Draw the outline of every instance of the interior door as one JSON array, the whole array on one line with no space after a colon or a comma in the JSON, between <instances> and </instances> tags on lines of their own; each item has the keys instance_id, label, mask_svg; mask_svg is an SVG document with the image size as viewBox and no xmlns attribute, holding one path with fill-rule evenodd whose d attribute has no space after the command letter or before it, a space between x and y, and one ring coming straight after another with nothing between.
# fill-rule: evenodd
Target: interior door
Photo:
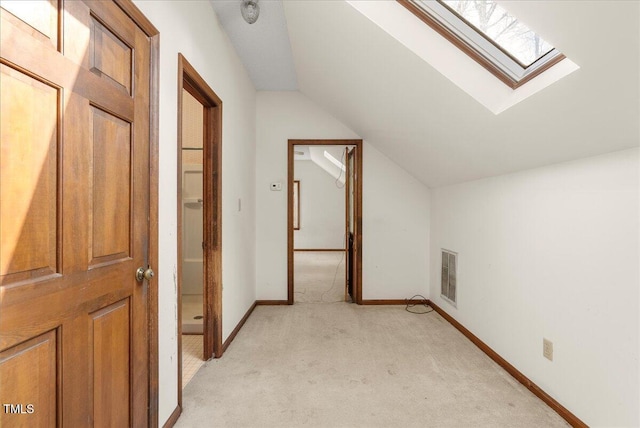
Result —
<instances>
[{"instance_id":1,"label":"interior door","mask_svg":"<svg viewBox=\"0 0 640 428\"><path fill-rule=\"evenodd\" d=\"M356 282L356 249L355 240L357 224L355 220L356 216L355 179L355 164L356 148L347 149L346 164L346 245L347 251L346 278L346 291L352 302L357 302L355 286Z\"/></svg>"},{"instance_id":2,"label":"interior door","mask_svg":"<svg viewBox=\"0 0 640 428\"><path fill-rule=\"evenodd\" d=\"M345 253L345 292L344 299L348 302L351 294L350 285L350 247L349 243L351 214L350 183L349 179L350 173L350 169L348 160L349 154L349 149L347 146L343 157L345 160L346 166L345 177Z\"/></svg>"},{"instance_id":3,"label":"interior door","mask_svg":"<svg viewBox=\"0 0 640 428\"><path fill-rule=\"evenodd\" d=\"M150 40L118 6L110 1L1 1L0 87L1 103L0 212L0 398L0 426L15 427L147 426L149 381L147 298L149 282L136 280L135 273L139 267L147 268L149 197L149 136Z\"/></svg>"}]
</instances>

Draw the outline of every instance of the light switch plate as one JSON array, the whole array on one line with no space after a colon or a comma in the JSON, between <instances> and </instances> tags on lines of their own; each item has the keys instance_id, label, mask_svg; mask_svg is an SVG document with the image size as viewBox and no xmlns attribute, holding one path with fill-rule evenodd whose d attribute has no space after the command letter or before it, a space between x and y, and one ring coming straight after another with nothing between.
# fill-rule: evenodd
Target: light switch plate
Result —
<instances>
[{"instance_id":1,"label":"light switch plate","mask_svg":"<svg viewBox=\"0 0 640 428\"><path fill-rule=\"evenodd\" d=\"M553 343L549 340L545 338L543 338L543 356L548 359L548 360L553 361Z\"/></svg>"},{"instance_id":2,"label":"light switch plate","mask_svg":"<svg viewBox=\"0 0 640 428\"><path fill-rule=\"evenodd\" d=\"M278 182L274 182L270 184L270 187L271 191L281 191L282 189L282 183Z\"/></svg>"}]
</instances>

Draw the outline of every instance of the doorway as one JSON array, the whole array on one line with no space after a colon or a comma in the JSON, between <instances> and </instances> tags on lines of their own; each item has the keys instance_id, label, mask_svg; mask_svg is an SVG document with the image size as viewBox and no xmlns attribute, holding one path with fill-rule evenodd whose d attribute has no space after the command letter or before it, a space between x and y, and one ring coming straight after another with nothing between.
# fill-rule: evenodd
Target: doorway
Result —
<instances>
[{"instance_id":1,"label":"doorway","mask_svg":"<svg viewBox=\"0 0 640 428\"><path fill-rule=\"evenodd\" d=\"M179 53L178 118L178 199L178 266L177 270L178 298L178 378L179 394L178 405L182 407L183 378L189 380L204 361L222 355L221 290L221 146L222 102L204 80L183 56ZM183 377L188 372L189 378Z\"/></svg>"},{"instance_id":2,"label":"doorway","mask_svg":"<svg viewBox=\"0 0 640 428\"><path fill-rule=\"evenodd\" d=\"M288 305L296 301L317 302L328 302L347 301L362 304L361 278L362 238L362 140L288 140ZM320 199L311 201L310 187L314 187L316 195L321 195ZM341 213L330 213L339 205L344 208ZM300 171L296 177L296 158L300 160L298 168L307 172ZM341 216L336 223L327 217ZM324 188L318 189L322 180L328 183ZM344 199L336 203L336 197ZM324 220L319 222L310 217ZM314 178L314 174L324 176ZM308 233L314 228L314 234Z\"/></svg>"}]
</instances>

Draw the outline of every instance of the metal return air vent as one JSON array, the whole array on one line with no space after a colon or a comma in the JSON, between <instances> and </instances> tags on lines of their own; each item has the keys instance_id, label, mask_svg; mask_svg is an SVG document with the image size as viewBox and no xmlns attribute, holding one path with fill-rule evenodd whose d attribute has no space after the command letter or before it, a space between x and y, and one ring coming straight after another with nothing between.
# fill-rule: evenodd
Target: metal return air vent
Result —
<instances>
[{"instance_id":1,"label":"metal return air vent","mask_svg":"<svg viewBox=\"0 0 640 428\"><path fill-rule=\"evenodd\" d=\"M457 263L457 253L447 250L442 249L441 287L441 297L453 304L455 307L457 300L456 301L457 295L456 293L457 289L457 277L456 273Z\"/></svg>"}]
</instances>

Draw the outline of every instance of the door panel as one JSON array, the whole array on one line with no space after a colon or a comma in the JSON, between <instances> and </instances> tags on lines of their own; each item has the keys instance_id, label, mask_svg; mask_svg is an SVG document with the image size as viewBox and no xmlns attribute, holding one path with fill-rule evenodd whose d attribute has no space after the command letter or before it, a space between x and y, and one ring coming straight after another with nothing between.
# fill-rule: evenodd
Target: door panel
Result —
<instances>
[{"instance_id":1,"label":"door panel","mask_svg":"<svg viewBox=\"0 0 640 428\"><path fill-rule=\"evenodd\" d=\"M106 262L110 260L129 256L131 211L130 210L131 184L131 124L97 108L92 107L93 137L93 193L92 255L91 264Z\"/></svg>"},{"instance_id":2,"label":"door panel","mask_svg":"<svg viewBox=\"0 0 640 428\"><path fill-rule=\"evenodd\" d=\"M0 386L12 385L12 402L7 404L14 404L14 408L0 408L0 426L11 427L56 427L56 403L58 395L57 380L58 365L56 331L50 331L21 344L0 352ZM28 376L20 375L29 372Z\"/></svg>"},{"instance_id":3,"label":"door panel","mask_svg":"<svg viewBox=\"0 0 640 428\"><path fill-rule=\"evenodd\" d=\"M135 269L147 266L149 199L150 40L115 3L108 1L39 1L22 8L17 2L0 2L1 141L0 174L0 372L0 402L18 405L34 404L34 415L0 414L0 418L15 417L6 425L36 426L147 426L148 390L148 283L135 281Z\"/></svg>"},{"instance_id":4,"label":"door panel","mask_svg":"<svg viewBox=\"0 0 640 428\"><path fill-rule=\"evenodd\" d=\"M0 90L2 94L1 121L1 135L4 150L5 142L11 140L21 143L11 143L16 148L2 153L2 167L0 171L0 196L2 203L0 218L0 272L6 283L52 273L57 271L57 217L56 200L58 171L57 167L58 149L58 90L8 66L1 64L0 69ZM34 195L26 199L24 195Z\"/></svg>"},{"instance_id":5,"label":"door panel","mask_svg":"<svg viewBox=\"0 0 640 428\"><path fill-rule=\"evenodd\" d=\"M115 34L103 26L96 18L92 16L90 22L91 35L90 50L90 68L92 72L104 78L109 82L126 93L130 95L131 83L132 55L131 48Z\"/></svg>"},{"instance_id":6,"label":"door panel","mask_svg":"<svg viewBox=\"0 0 640 428\"><path fill-rule=\"evenodd\" d=\"M58 49L58 0L38 1L0 1L0 6L11 13L10 19L16 25L20 27L34 38L45 43L49 43L54 49Z\"/></svg>"},{"instance_id":7,"label":"door panel","mask_svg":"<svg viewBox=\"0 0 640 428\"><path fill-rule=\"evenodd\" d=\"M129 313L130 308L128 298L98 311L90 315L92 335L93 363L93 382L94 386L93 407L94 423L96 427L123 427L128 425L130 412L129 389L130 378L129 367L130 362L129 337L130 326Z\"/></svg>"}]
</instances>

